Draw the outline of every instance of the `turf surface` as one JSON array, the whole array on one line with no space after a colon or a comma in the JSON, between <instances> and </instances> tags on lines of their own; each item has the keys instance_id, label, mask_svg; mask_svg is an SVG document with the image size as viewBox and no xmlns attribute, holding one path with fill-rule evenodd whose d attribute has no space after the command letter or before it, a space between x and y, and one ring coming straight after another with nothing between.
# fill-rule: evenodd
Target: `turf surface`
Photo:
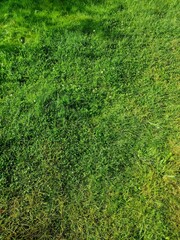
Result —
<instances>
[{"instance_id":1,"label":"turf surface","mask_svg":"<svg viewBox=\"0 0 180 240\"><path fill-rule=\"evenodd\" d=\"M179 15L180 5L178 0L137 0L118 0L36 1L0 0L0 70L1 94L0 107L1 139L0 222L1 240L14 239L95 240L101 239L144 240L176 240L180 237L179 226L179 157L180 153L179 140L179 55Z\"/></svg>"}]
</instances>

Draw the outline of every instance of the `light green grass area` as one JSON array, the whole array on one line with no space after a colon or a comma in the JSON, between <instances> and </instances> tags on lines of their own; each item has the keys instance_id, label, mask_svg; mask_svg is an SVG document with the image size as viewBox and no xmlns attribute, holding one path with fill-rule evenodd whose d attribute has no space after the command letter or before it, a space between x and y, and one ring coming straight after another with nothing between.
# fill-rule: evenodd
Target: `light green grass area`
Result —
<instances>
[{"instance_id":1,"label":"light green grass area","mask_svg":"<svg viewBox=\"0 0 180 240\"><path fill-rule=\"evenodd\" d=\"M179 50L180 30L180 4L178 0L73 0L21 0L0 0L0 95L1 152L0 169L1 174L0 185L0 239L5 240L51 239L60 240L174 240L180 239L179 168L180 149L179 142L179 99L180 54Z\"/></svg>"}]
</instances>

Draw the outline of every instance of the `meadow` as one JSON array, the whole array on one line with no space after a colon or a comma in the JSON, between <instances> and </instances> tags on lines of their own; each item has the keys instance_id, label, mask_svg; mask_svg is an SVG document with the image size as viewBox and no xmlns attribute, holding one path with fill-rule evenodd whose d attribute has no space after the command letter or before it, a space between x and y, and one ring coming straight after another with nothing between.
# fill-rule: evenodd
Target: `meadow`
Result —
<instances>
[{"instance_id":1,"label":"meadow","mask_svg":"<svg viewBox=\"0 0 180 240\"><path fill-rule=\"evenodd\" d=\"M0 0L0 7L0 155L0 240L54 239L58 240L180 240L179 167L180 150L179 141L179 118L180 108L179 99L180 53L179 49L180 31L180 2L176 0L51 0Z\"/></svg>"}]
</instances>

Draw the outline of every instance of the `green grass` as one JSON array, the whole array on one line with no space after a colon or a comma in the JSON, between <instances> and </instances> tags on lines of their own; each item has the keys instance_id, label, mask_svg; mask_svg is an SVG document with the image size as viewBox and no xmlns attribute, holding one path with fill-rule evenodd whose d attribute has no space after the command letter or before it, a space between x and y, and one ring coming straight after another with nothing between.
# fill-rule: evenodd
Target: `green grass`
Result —
<instances>
[{"instance_id":1,"label":"green grass","mask_svg":"<svg viewBox=\"0 0 180 240\"><path fill-rule=\"evenodd\" d=\"M180 238L179 225L179 158L180 154L179 139L179 60L179 0L142 0L60 1L29 1L1 0L0 5L0 68L1 96L0 105L1 136L0 187L0 231L2 240L20 239L89 240L120 240L175 240Z\"/></svg>"}]
</instances>

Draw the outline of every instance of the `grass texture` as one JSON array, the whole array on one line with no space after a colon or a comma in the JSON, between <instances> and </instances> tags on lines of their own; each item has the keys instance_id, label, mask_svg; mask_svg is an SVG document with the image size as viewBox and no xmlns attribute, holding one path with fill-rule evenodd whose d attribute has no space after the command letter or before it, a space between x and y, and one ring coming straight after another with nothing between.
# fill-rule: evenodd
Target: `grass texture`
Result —
<instances>
[{"instance_id":1,"label":"grass texture","mask_svg":"<svg viewBox=\"0 0 180 240\"><path fill-rule=\"evenodd\" d=\"M37 0L0 0L0 94L1 154L0 169L1 173L0 186L0 239L5 240L37 239L72 240L174 240L180 239L179 202L179 159L180 155L179 136L179 61L179 34L179 15L180 5L178 0L93 0L60 0Z\"/></svg>"}]
</instances>

